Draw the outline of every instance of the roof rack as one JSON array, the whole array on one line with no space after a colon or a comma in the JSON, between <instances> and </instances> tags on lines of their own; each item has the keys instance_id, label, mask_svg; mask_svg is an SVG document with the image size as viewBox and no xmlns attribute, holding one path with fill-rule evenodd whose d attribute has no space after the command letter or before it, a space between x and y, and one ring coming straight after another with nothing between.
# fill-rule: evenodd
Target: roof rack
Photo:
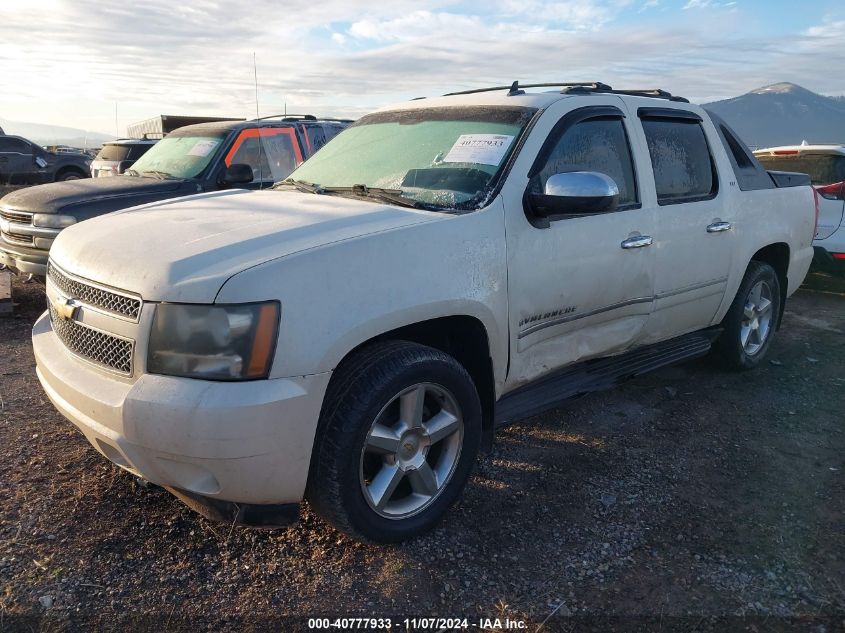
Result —
<instances>
[{"instance_id":1,"label":"roof rack","mask_svg":"<svg viewBox=\"0 0 845 633\"><path fill-rule=\"evenodd\" d=\"M261 121L271 119L278 119L282 121L319 121L336 122L349 123L353 122L353 119L326 117L319 117L309 114L277 114L273 115L269 115L252 119L252 121Z\"/></svg>"},{"instance_id":2,"label":"roof rack","mask_svg":"<svg viewBox=\"0 0 845 633\"><path fill-rule=\"evenodd\" d=\"M643 89L631 89L615 90L610 86L601 82L561 82L528 84L520 85L518 81L514 81L510 86L499 86L448 93L442 96L452 96L472 94L494 91L508 90L508 96L514 96L524 94L523 88L536 88L559 87L562 94L583 94L598 93L621 94L632 96L639 96L666 99L672 101L689 103L688 99L680 96L673 95L667 91L655 88Z\"/></svg>"},{"instance_id":3,"label":"roof rack","mask_svg":"<svg viewBox=\"0 0 845 633\"><path fill-rule=\"evenodd\" d=\"M303 120L318 120L314 115L306 114L272 114L274 115L269 115L252 119L254 121L258 121L270 119L274 119Z\"/></svg>"}]
</instances>

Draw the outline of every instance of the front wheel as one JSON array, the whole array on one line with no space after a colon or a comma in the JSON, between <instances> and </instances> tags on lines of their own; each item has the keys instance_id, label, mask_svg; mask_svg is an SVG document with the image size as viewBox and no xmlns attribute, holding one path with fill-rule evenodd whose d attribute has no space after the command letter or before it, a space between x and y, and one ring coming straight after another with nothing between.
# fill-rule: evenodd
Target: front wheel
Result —
<instances>
[{"instance_id":1,"label":"front wheel","mask_svg":"<svg viewBox=\"0 0 845 633\"><path fill-rule=\"evenodd\" d=\"M338 368L327 393L318 432L306 496L318 514L342 532L378 542L397 542L411 538L433 527L460 494L471 472L481 439L481 406L472 378L455 359L439 350L411 343L398 341L375 344L356 353Z\"/></svg>"},{"instance_id":2,"label":"front wheel","mask_svg":"<svg viewBox=\"0 0 845 633\"><path fill-rule=\"evenodd\" d=\"M777 275L772 267L762 262L751 261L735 298L722 323L724 330L715 346L716 352L725 365L731 368L742 370L753 368L760 364L766 355L779 320L781 307L781 289Z\"/></svg>"}]
</instances>

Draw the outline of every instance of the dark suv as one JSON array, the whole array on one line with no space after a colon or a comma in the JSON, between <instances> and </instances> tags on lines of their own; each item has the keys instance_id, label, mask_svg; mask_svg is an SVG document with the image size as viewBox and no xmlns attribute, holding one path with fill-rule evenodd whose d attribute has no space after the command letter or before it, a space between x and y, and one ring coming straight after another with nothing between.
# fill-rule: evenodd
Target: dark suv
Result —
<instances>
[{"instance_id":1,"label":"dark suv","mask_svg":"<svg viewBox=\"0 0 845 633\"><path fill-rule=\"evenodd\" d=\"M49 152L33 142L18 136L5 135L0 132L0 184L37 184L80 179L90 177L90 157L82 153L67 152L57 153Z\"/></svg>"},{"instance_id":2,"label":"dark suv","mask_svg":"<svg viewBox=\"0 0 845 633\"><path fill-rule=\"evenodd\" d=\"M289 115L245 121L204 123L177 129L158 142L121 175L69 183L59 183L17 190L0 199L0 262L19 272L45 277L49 248L61 229L86 219L138 205L230 187L258 189L284 179L300 164L352 122L344 119L322 119L309 115Z\"/></svg>"}]
</instances>

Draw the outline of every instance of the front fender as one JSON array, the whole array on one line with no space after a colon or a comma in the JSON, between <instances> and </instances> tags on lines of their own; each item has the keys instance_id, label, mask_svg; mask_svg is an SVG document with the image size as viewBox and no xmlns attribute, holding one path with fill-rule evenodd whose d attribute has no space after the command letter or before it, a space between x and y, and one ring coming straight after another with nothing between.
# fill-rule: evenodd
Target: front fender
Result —
<instances>
[{"instance_id":1,"label":"front fender","mask_svg":"<svg viewBox=\"0 0 845 633\"><path fill-rule=\"evenodd\" d=\"M477 318L487 329L496 378L503 378L507 363L507 280L502 201L498 198L485 209L464 215L444 214L433 221L375 233L329 244L268 262L235 275L224 284L216 300L219 304L279 299L282 306L281 327L271 377L304 375L333 370L347 353L364 342L393 329L436 318L461 315Z\"/></svg>"}]
</instances>

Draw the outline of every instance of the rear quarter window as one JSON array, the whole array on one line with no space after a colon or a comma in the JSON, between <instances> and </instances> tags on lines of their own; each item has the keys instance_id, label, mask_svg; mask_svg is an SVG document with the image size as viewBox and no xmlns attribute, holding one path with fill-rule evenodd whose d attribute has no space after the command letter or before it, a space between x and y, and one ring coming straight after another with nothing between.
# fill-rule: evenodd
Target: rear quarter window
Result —
<instances>
[{"instance_id":1,"label":"rear quarter window","mask_svg":"<svg viewBox=\"0 0 845 633\"><path fill-rule=\"evenodd\" d=\"M683 119L662 119L656 118L642 120L654 174L658 203L662 205L696 201L710 198L716 194L717 184L713 162L703 128L699 121Z\"/></svg>"}]
</instances>

